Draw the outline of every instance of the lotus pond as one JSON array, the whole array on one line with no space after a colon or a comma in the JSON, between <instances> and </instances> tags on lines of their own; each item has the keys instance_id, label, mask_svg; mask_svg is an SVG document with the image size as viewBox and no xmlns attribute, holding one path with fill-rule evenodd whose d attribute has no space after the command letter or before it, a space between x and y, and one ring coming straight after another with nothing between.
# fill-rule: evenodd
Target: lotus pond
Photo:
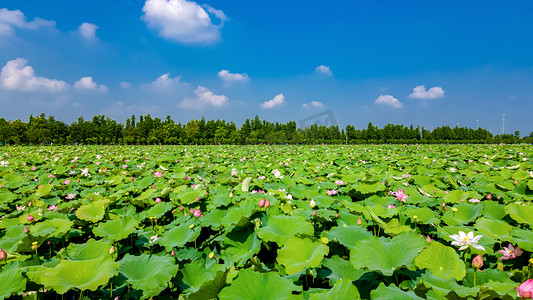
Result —
<instances>
[{"instance_id":1,"label":"lotus pond","mask_svg":"<svg viewBox=\"0 0 533 300\"><path fill-rule=\"evenodd\" d=\"M149 299L516 299L520 295L527 298L533 272L533 205L533 147L525 145L466 145L382 146L123 146L0 147L0 299Z\"/></svg>"}]
</instances>

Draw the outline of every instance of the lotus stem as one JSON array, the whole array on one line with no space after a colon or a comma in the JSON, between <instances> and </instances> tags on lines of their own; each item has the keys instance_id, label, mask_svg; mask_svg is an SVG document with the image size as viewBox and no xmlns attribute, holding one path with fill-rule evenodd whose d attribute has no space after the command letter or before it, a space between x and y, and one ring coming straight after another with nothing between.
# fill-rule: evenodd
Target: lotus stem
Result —
<instances>
[{"instance_id":1,"label":"lotus stem","mask_svg":"<svg viewBox=\"0 0 533 300\"><path fill-rule=\"evenodd\" d=\"M113 295L113 291L112 282L110 282L110 298L114 298L112 297Z\"/></svg>"},{"instance_id":2,"label":"lotus stem","mask_svg":"<svg viewBox=\"0 0 533 300\"><path fill-rule=\"evenodd\" d=\"M474 288L476 285L476 271L474 268Z\"/></svg>"}]
</instances>

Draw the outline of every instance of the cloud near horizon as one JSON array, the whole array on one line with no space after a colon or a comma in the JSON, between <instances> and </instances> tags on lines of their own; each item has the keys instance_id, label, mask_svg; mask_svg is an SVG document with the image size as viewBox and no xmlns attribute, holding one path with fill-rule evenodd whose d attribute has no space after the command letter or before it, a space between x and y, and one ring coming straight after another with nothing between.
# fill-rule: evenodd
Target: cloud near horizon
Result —
<instances>
[{"instance_id":1,"label":"cloud near horizon","mask_svg":"<svg viewBox=\"0 0 533 300\"><path fill-rule=\"evenodd\" d=\"M410 98L419 99L432 99L443 98L444 96L445 91L440 87L433 87L428 90L427 91L424 85L417 85L413 90L413 94L412 92L409 96Z\"/></svg>"},{"instance_id":2,"label":"cloud near horizon","mask_svg":"<svg viewBox=\"0 0 533 300\"><path fill-rule=\"evenodd\" d=\"M202 86L198 86L194 92L198 98L191 98L187 97L182 100L179 105L180 108L196 109L199 110L209 106L216 107L221 107L226 104L229 100L228 96L223 95L219 95L215 94L207 88Z\"/></svg>"},{"instance_id":3,"label":"cloud near horizon","mask_svg":"<svg viewBox=\"0 0 533 300\"><path fill-rule=\"evenodd\" d=\"M64 81L53 79L49 79L44 77L36 76L34 69L30 66L27 65L28 61L22 58L16 58L18 59L8 61L0 73L0 88L8 90L31 91L38 91L59 92L67 89L69 85Z\"/></svg>"},{"instance_id":4,"label":"cloud near horizon","mask_svg":"<svg viewBox=\"0 0 533 300\"><path fill-rule=\"evenodd\" d=\"M272 99L268 101L261 103L260 106L265 109L269 109L285 104L285 98L283 94L284 93L281 93L277 95Z\"/></svg>"},{"instance_id":5,"label":"cloud near horizon","mask_svg":"<svg viewBox=\"0 0 533 300\"><path fill-rule=\"evenodd\" d=\"M102 84L103 85L99 85L95 82L94 82L92 77L88 76L89 77L83 77L79 80L74 83L74 88L80 91L96 91L105 92L108 90L106 86Z\"/></svg>"},{"instance_id":6,"label":"cloud near horizon","mask_svg":"<svg viewBox=\"0 0 533 300\"><path fill-rule=\"evenodd\" d=\"M401 108L404 106L403 105L399 100L395 98L391 95L380 95L375 101L376 104L389 106L393 108Z\"/></svg>"},{"instance_id":7,"label":"cloud near horizon","mask_svg":"<svg viewBox=\"0 0 533 300\"><path fill-rule=\"evenodd\" d=\"M180 0L146 0L142 10L143 14L141 18L147 25L150 28L157 30L159 36L168 40L188 44L212 44L220 40L220 30L223 26L227 18L223 11L215 9L207 5L201 6L192 1ZM219 25L215 25L212 21L210 14L221 21Z\"/></svg>"},{"instance_id":8,"label":"cloud near horizon","mask_svg":"<svg viewBox=\"0 0 533 300\"><path fill-rule=\"evenodd\" d=\"M311 101L310 103L306 103L302 105L302 108L306 109L315 108L323 108L325 107L323 103L318 101Z\"/></svg>"}]
</instances>

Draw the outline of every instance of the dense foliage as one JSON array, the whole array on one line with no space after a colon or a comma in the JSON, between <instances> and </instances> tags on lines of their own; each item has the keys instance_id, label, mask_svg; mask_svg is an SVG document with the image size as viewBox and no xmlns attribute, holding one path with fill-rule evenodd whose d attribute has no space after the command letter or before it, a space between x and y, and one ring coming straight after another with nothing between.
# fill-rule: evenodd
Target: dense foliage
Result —
<instances>
[{"instance_id":1,"label":"dense foliage","mask_svg":"<svg viewBox=\"0 0 533 300\"><path fill-rule=\"evenodd\" d=\"M247 119L239 129L232 121L228 123L222 120L191 120L185 124L176 123L168 116L165 120L140 115L138 121L134 115L127 119L124 125L104 116L95 116L90 120L85 120L81 117L69 125L50 116L48 118L43 114L37 117L31 116L27 123L20 120L10 121L0 118L0 144L40 145L44 143L63 144L119 144L142 145L153 144L180 145L195 144L201 145L224 144L250 145L255 144L382 144L388 143L397 144L472 143L533 143L533 133L528 137L522 139L519 132L495 136L487 130L481 128L475 129L460 127L451 128L447 126L438 127L431 131L420 127L387 124L381 129L370 123L363 129L357 129L351 124L340 130L338 126L326 126L314 124L305 128L297 128L296 122L290 121L284 124L261 121L257 115L253 120Z\"/></svg>"},{"instance_id":2,"label":"dense foliage","mask_svg":"<svg viewBox=\"0 0 533 300\"><path fill-rule=\"evenodd\" d=\"M533 287L532 275L533 229L533 151L531 146L521 145L319 146L108 146L2 147L0 153L0 299L21 296L49 299L62 295L67 299L87 297L93 299L113 298L212 299L515 299L518 292L525 296Z\"/></svg>"}]
</instances>

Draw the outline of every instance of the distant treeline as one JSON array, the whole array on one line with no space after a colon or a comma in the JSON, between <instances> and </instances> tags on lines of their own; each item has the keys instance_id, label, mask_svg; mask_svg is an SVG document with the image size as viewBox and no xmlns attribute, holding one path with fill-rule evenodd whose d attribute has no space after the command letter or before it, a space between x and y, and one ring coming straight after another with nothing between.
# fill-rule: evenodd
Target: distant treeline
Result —
<instances>
[{"instance_id":1,"label":"distant treeline","mask_svg":"<svg viewBox=\"0 0 533 300\"><path fill-rule=\"evenodd\" d=\"M352 124L341 130L338 126L321 126L314 124L304 128L297 128L295 120L284 123L274 123L262 120L257 116L253 119L247 119L239 129L234 123L221 120L191 120L185 124L177 123L169 116L165 119L153 118L149 115L137 117L133 115L123 124L102 115L95 116L90 120L86 120L82 117L70 124L57 120L52 116L39 115L30 117L27 123L20 120L8 121L0 117L0 144L22 144L27 145L52 144L261 144L341 144L428 143L533 143L533 132L527 138L521 138L518 131L513 134L494 135L486 129L444 126L429 130L421 127L387 124L382 129L369 123L365 129L356 129Z\"/></svg>"}]
</instances>

